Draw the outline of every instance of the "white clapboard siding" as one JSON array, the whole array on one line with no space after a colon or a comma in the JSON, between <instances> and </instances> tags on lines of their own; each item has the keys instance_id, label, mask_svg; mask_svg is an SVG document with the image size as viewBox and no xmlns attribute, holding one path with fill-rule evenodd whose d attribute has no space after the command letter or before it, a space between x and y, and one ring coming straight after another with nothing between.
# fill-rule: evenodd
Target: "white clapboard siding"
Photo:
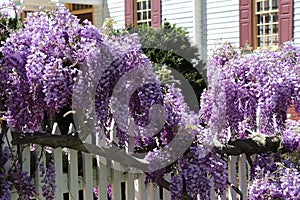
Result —
<instances>
[{"instance_id":1,"label":"white clapboard siding","mask_svg":"<svg viewBox=\"0 0 300 200\"><path fill-rule=\"evenodd\" d=\"M211 49L215 49L215 44L219 42L231 42L234 46L239 46L239 1L235 0L207 0L207 44L208 56L211 52ZM222 6L219 5L222 4Z\"/></svg>"},{"instance_id":2,"label":"white clapboard siding","mask_svg":"<svg viewBox=\"0 0 300 200\"><path fill-rule=\"evenodd\" d=\"M181 27L185 28L188 32L192 42L195 42L195 29L194 31L195 26L194 7L194 0L162 0L161 3L162 20L166 19L169 23L175 24L179 27Z\"/></svg>"},{"instance_id":3,"label":"white clapboard siding","mask_svg":"<svg viewBox=\"0 0 300 200\"><path fill-rule=\"evenodd\" d=\"M295 43L300 44L300 12L295 12L295 11L300 10L300 0L294 0L294 28L293 27L294 35L294 39Z\"/></svg>"},{"instance_id":4,"label":"white clapboard siding","mask_svg":"<svg viewBox=\"0 0 300 200\"><path fill-rule=\"evenodd\" d=\"M107 4L108 12L110 17L113 17L116 22L116 25L115 23L114 28L119 29L123 29L125 26L125 4L124 0L108 0L110 1L105 1Z\"/></svg>"},{"instance_id":5,"label":"white clapboard siding","mask_svg":"<svg viewBox=\"0 0 300 200\"><path fill-rule=\"evenodd\" d=\"M63 194L68 193L70 199L79 200L79 190L83 190L83 200L89 200L93 199L93 188L98 188L98 199L103 200L107 200L107 188L108 184L112 185L113 200L118 200L122 199L122 193L121 183L125 181L125 196L126 200L156 200L160 199L160 191L158 187L150 183L150 184L145 185L145 176L142 172L135 171L135 173L125 172L125 167L117 162L108 160L105 158L87 153L83 153L83 159L82 163L83 169L83 175L78 175L78 159L76 150L57 148L52 150L56 173L56 191L55 196L56 200L63 200ZM244 194L243 199L247 199L247 194L248 180L246 175L247 173L247 163L245 155L242 155L238 157L233 156L229 157L228 168L229 181L235 185L238 183L238 188ZM217 197L212 187L210 195L213 199L223 200L228 199L232 200L241 198L234 190L229 187L226 195L220 196ZM22 169L30 173L30 163L31 157L30 148L26 147L22 153ZM36 184L39 195L37 199L46 199L42 196L41 187L41 181L40 172L37 171L33 181ZM68 173L63 172L63 163L62 154L67 152L68 156ZM37 152L38 160L40 159L45 162L45 157L40 155L42 151L40 145L35 145ZM171 200L171 196L169 191L165 189L162 190L163 200ZM60 132L56 123L54 124L52 134L60 135ZM14 191L11 196L11 200L17 200L18 196ZM8 145L4 136L3 140L2 149ZM11 133L9 128L8 135L8 141L11 142ZM94 157L96 160L96 166L92 166ZM100 144L99 140L97 135L95 143ZM91 142L90 136L84 142ZM70 126L70 133L73 129L73 126ZM14 150L18 148L13 145ZM9 167L10 163L9 163L5 167ZM167 175L167 180L171 177ZM213 186L213 181L211 178L211 182Z\"/></svg>"}]
</instances>

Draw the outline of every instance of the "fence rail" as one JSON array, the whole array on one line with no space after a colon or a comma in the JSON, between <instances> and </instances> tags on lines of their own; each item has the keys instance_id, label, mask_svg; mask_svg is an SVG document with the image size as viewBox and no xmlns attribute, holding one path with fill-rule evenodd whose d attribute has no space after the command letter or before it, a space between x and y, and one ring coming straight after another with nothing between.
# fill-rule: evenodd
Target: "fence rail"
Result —
<instances>
[{"instance_id":1,"label":"fence rail","mask_svg":"<svg viewBox=\"0 0 300 200\"><path fill-rule=\"evenodd\" d=\"M152 184L145 185L145 176L142 172L130 173L124 172L125 167L118 163L99 156L87 153L81 153L76 150L58 147L54 149L49 150L53 156L54 160L56 179L56 189L55 196L56 200L74 199L75 200L90 200L95 199L93 189L98 188L98 199L103 200L108 200L107 187L110 183L112 187L113 200L171 200L170 192ZM239 156L231 156L228 160L228 181L238 187L243 194L242 198L232 187L228 186L226 194L220 197L216 195L212 188L211 195L212 199L224 200L227 199L234 200L239 199L247 199L248 169L247 163L245 155ZM35 147L38 153L33 154L29 146L24 148L22 152L22 169L30 174L34 174L32 181L35 184L37 192L40 195L35 199L43 199L41 189L41 179L39 170L35 169L32 164L32 160L46 163L47 159L43 154L41 157L41 147L37 145ZM56 124L53 128L52 134L60 134ZM18 195L12 192L11 199L13 200L18 199ZM7 133L9 142L12 138L10 128ZM5 138L1 148L8 144ZM17 149L17 145L12 147Z\"/></svg>"}]
</instances>

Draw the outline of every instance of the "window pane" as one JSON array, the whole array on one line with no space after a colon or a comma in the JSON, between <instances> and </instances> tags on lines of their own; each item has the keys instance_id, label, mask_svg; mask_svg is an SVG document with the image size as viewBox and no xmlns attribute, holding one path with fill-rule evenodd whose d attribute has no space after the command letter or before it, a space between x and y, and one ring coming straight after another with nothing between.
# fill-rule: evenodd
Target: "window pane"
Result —
<instances>
[{"instance_id":1,"label":"window pane","mask_svg":"<svg viewBox=\"0 0 300 200\"><path fill-rule=\"evenodd\" d=\"M263 30L262 26L258 26L257 29L257 33L258 35L262 35L263 34L262 30Z\"/></svg>"},{"instance_id":2,"label":"window pane","mask_svg":"<svg viewBox=\"0 0 300 200\"><path fill-rule=\"evenodd\" d=\"M272 0L272 9L278 9L278 2L277 1L279 0Z\"/></svg>"},{"instance_id":3,"label":"window pane","mask_svg":"<svg viewBox=\"0 0 300 200\"><path fill-rule=\"evenodd\" d=\"M279 25L275 24L273 26L273 33L278 33L278 26Z\"/></svg>"},{"instance_id":4,"label":"window pane","mask_svg":"<svg viewBox=\"0 0 300 200\"><path fill-rule=\"evenodd\" d=\"M269 1L265 1L264 6L264 11L268 11L269 9Z\"/></svg>"},{"instance_id":5,"label":"window pane","mask_svg":"<svg viewBox=\"0 0 300 200\"><path fill-rule=\"evenodd\" d=\"M258 38L258 46L262 46L262 43L261 38Z\"/></svg>"},{"instance_id":6,"label":"window pane","mask_svg":"<svg viewBox=\"0 0 300 200\"><path fill-rule=\"evenodd\" d=\"M147 12L145 10L143 13L143 20L146 20L147 18Z\"/></svg>"},{"instance_id":7,"label":"window pane","mask_svg":"<svg viewBox=\"0 0 300 200\"><path fill-rule=\"evenodd\" d=\"M143 8L144 10L147 9L147 2L145 1L143 1Z\"/></svg>"},{"instance_id":8,"label":"window pane","mask_svg":"<svg viewBox=\"0 0 300 200\"><path fill-rule=\"evenodd\" d=\"M262 6L261 5L262 3L261 2L257 2L257 9L258 13L260 11L262 11Z\"/></svg>"},{"instance_id":9,"label":"window pane","mask_svg":"<svg viewBox=\"0 0 300 200\"><path fill-rule=\"evenodd\" d=\"M137 10L141 10L141 2L137 2Z\"/></svg>"},{"instance_id":10,"label":"window pane","mask_svg":"<svg viewBox=\"0 0 300 200\"><path fill-rule=\"evenodd\" d=\"M138 21L141 20L141 13L139 11L137 14L137 19Z\"/></svg>"},{"instance_id":11,"label":"window pane","mask_svg":"<svg viewBox=\"0 0 300 200\"><path fill-rule=\"evenodd\" d=\"M148 11L148 19L151 19L151 11Z\"/></svg>"},{"instance_id":12,"label":"window pane","mask_svg":"<svg viewBox=\"0 0 300 200\"><path fill-rule=\"evenodd\" d=\"M271 19L270 20L270 15L266 15L265 18L265 23L269 23Z\"/></svg>"},{"instance_id":13,"label":"window pane","mask_svg":"<svg viewBox=\"0 0 300 200\"><path fill-rule=\"evenodd\" d=\"M148 0L148 8L151 9L151 0Z\"/></svg>"},{"instance_id":14,"label":"window pane","mask_svg":"<svg viewBox=\"0 0 300 200\"><path fill-rule=\"evenodd\" d=\"M273 14L273 22L278 22L278 13L277 12Z\"/></svg>"},{"instance_id":15,"label":"window pane","mask_svg":"<svg viewBox=\"0 0 300 200\"><path fill-rule=\"evenodd\" d=\"M265 33L268 34L270 33L270 29L269 25L266 25L265 28Z\"/></svg>"}]
</instances>

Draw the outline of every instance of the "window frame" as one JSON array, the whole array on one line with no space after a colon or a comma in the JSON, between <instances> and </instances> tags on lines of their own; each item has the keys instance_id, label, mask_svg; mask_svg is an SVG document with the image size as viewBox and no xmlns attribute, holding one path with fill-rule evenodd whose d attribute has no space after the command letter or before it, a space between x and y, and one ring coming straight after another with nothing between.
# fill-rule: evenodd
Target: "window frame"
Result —
<instances>
[{"instance_id":1,"label":"window frame","mask_svg":"<svg viewBox=\"0 0 300 200\"><path fill-rule=\"evenodd\" d=\"M94 5L91 5L91 8L81 9L77 10L73 10L73 7L71 7L75 4L71 3L66 3L65 6L71 13L72 14L76 16L77 15L87 14L91 13L92 17L92 25L94 22Z\"/></svg>"},{"instance_id":2,"label":"window frame","mask_svg":"<svg viewBox=\"0 0 300 200\"><path fill-rule=\"evenodd\" d=\"M134 27L138 27L139 26L138 15L138 7L137 5L138 1L145 2L143 1L148 1L149 3L149 0L134 0ZM141 20L143 24L148 24L151 28L152 22L152 6L149 8L151 9L147 8L145 9L147 13L147 19L145 20ZM149 20L149 16L148 12L150 11L151 13L150 18ZM151 0L150 0L150 6L152 2ZM144 9L141 9L142 13ZM148 2L147 5L149 5ZM143 5L140 6L143 7ZM150 26L149 24L150 22ZM141 17L142 19L142 16Z\"/></svg>"},{"instance_id":3,"label":"window frame","mask_svg":"<svg viewBox=\"0 0 300 200\"><path fill-rule=\"evenodd\" d=\"M256 23L253 16L254 10L253 0L239 0L239 35L240 47L245 47L247 43L251 48L258 46L254 44L254 39L253 37L256 30ZM279 8L278 17L278 46L282 45L285 42L293 39L293 23L294 12L293 14L294 0L278 0L278 10Z\"/></svg>"},{"instance_id":4,"label":"window frame","mask_svg":"<svg viewBox=\"0 0 300 200\"><path fill-rule=\"evenodd\" d=\"M277 35L277 45L273 45L259 46L258 43L258 32L257 34L258 24L257 15L260 15L258 14L257 13L257 2L258 1L254 0L252 2L252 21L253 19L252 28L252 33L253 47L254 49L261 48L277 48L279 45L279 20L277 19L277 34L273 34L273 35ZM277 13L277 17L278 19L279 13L279 7L276 9ZM277 4L279 4L279 0L277 0ZM272 25L275 24L273 21ZM269 10L268 13L271 13ZM265 34L268 35L272 35L270 34ZM263 10L261 13L263 14ZM264 23L267 24L269 23ZM273 0L269 0L271 1Z\"/></svg>"},{"instance_id":5,"label":"window frame","mask_svg":"<svg viewBox=\"0 0 300 200\"><path fill-rule=\"evenodd\" d=\"M136 0L126 0L124 1L125 11L125 27L129 29L137 27L137 23L136 21L137 17L136 6L137 8ZM161 28L161 4L161 0L151 0L151 26L153 29L157 29Z\"/></svg>"}]
</instances>

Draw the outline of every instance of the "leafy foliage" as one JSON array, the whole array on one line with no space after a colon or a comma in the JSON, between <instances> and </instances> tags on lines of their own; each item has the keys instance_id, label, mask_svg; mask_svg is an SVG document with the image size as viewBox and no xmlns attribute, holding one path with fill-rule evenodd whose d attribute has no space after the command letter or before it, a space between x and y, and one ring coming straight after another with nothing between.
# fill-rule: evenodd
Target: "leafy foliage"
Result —
<instances>
[{"instance_id":1,"label":"leafy foliage","mask_svg":"<svg viewBox=\"0 0 300 200\"><path fill-rule=\"evenodd\" d=\"M138 33L139 39L143 48L142 49L143 53L150 59L152 63L156 63L167 66L177 71L186 78L194 90L195 94L199 98L204 88L206 88L206 84L202 76L205 71L205 63L200 59L199 50L196 46L192 44L189 38L187 31L180 27L177 27L175 23L173 25L166 21L164 21L161 29L155 30L146 25L128 31ZM175 79L177 78L175 75Z\"/></svg>"}]
</instances>

